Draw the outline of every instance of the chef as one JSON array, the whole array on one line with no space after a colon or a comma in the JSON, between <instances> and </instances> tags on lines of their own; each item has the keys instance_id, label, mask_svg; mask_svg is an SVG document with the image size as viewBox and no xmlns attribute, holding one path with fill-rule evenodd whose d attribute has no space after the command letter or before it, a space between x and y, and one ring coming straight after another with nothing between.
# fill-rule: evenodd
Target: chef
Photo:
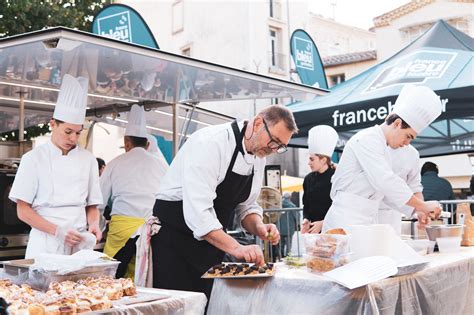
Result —
<instances>
[{"instance_id":1,"label":"chef","mask_svg":"<svg viewBox=\"0 0 474 315\"><path fill-rule=\"evenodd\" d=\"M282 153L286 151L288 142L297 129L292 113L286 107L274 105L265 108L249 121L234 122L204 128L194 133L187 141L175 157L164 179L154 207L154 214L161 222L161 230L152 238L153 258L153 273L154 287L161 288L205 292L209 299L213 281L199 278L207 269L222 261L225 252L238 259L256 263L260 265L264 263L262 251L258 245L241 245L225 232L234 211L237 220L245 230L276 245L280 237L275 225L262 223L262 209L256 202L262 185L265 163L265 157L273 153Z\"/></svg>"},{"instance_id":2,"label":"chef","mask_svg":"<svg viewBox=\"0 0 474 315\"><path fill-rule=\"evenodd\" d=\"M79 147L77 143L82 130L85 117L87 101L88 79L80 77L76 78L66 74L63 78L53 116L50 122L52 131L50 140L44 144L23 155L9 197L13 201L17 203L18 218L32 227L26 252L26 258L32 258L42 253L69 254L83 242L89 242L92 234L96 241L100 240L102 235L99 226L99 212L97 206L102 203L97 162L94 156L88 151Z\"/></svg>"},{"instance_id":3,"label":"chef","mask_svg":"<svg viewBox=\"0 0 474 315\"><path fill-rule=\"evenodd\" d=\"M124 142L125 152L109 162L100 179L101 190L105 201L111 198L112 204L111 215L104 253L121 261L125 266L119 266L120 270L124 269L126 277L134 278L134 261L135 243L131 240L128 247L124 248L130 238L152 213L155 197L168 167L165 161L160 161L147 151L148 143L144 108L134 104L128 116L128 123L125 131ZM102 204L100 209L105 208L106 204Z\"/></svg>"},{"instance_id":4,"label":"chef","mask_svg":"<svg viewBox=\"0 0 474 315\"><path fill-rule=\"evenodd\" d=\"M415 196L423 200L420 168L420 159L418 151L412 145L408 145L398 149L389 148L389 152L392 162L392 169L401 179L405 181ZM406 218L411 218L413 213L414 208L406 205L394 205L384 198L380 204L378 214L378 224L390 224L395 231L399 236L401 233L401 219L403 213Z\"/></svg>"},{"instance_id":5,"label":"chef","mask_svg":"<svg viewBox=\"0 0 474 315\"><path fill-rule=\"evenodd\" d=\"M438 202L426 202L414 195L412 191L405 181L393 172L391 158L389 150L402 148L407 145L425 128L441 114L441 102L438 96L428 87L407 85L402 90L397 100L393 111L382 125L377 125L359 132L348 141L332 180L331 196L333 203L324 219L323 231L339 227L346 228L350 225L365 224L372 224L377 222L377 214L381 200L385 198L389 203L397 205L406 205L414 207L421 225L429 223L429 215L439 215L441 209Z\"/></svg>"},{"instance_id":6,"label":"chef","mask_svg":"<svg viewBox=\"0 0 474 315\"><path fill-rule=\"evenodd\" d=\"M338 135L335 129L329 126L323 125L319 125L310 129L308 133L309 164L311 171L305 178L303 184L304 193L303 196L303 216L304 218L301 230L302 233L320 233L324 218L332 202L330 195L331 185L331 179L335 171L331 159L338 140Z\"/></svg>"}]
</instances>

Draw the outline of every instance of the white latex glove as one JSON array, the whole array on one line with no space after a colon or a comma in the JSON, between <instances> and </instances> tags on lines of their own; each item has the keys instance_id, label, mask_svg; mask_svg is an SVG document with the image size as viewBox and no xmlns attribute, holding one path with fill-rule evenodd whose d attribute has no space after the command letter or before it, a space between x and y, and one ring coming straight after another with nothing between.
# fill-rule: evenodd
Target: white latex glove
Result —
<instances>
[{"instance_id":1,"label":"white latex glove","mask_svg":"<svg viewBox=\"0 0 474 315\"><path fill-rule=\"evenodd\" d=\"M78 244L82 241L83 237L79 232L74 229L69 227L70 226L57 226L56 230L55 235L59 242L70 246L74 246Z\"/></svg>"},{"instance_id":2,"label":"white latex glove","mask_svg":"<svg viewBox=\"0 0 474 315\"><path fill-rule=\"evenodd\" d=\"M93 234L89 232L82 232L81 234L83 238L83 239L78 245L73 248L73 252L76 252L84 249L91 250L95 247L97 240L96 236Z\"/></svg>"}]
</instances>

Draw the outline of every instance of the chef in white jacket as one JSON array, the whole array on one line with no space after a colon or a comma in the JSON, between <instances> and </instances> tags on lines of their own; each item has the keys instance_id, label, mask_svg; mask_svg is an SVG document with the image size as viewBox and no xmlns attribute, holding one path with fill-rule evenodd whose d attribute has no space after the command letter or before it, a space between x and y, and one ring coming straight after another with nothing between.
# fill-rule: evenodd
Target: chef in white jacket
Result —
<instances>
[{"instance_id":1,"label":"chef in white jacket","mask_svg":"<svg viewBox=\"0 0 474 315\"><path fill-rule=\"evenodd\" d=\"M392 162L392 169L395 174L405 181L415 196L423 200L420 168L420 159L418 151L413 146L409 145L398 149L389 149ZM403 213L407 218L411 218L414 208L406 205L396 205L392 204L385 198L381 201L378 213L378 224L390 224L395 231L399 236L401 233L401 218Z\"/></svg>"},{"instance_id":2,"label":"chef in white jacket","mask_svg":"<svg viewBox=\"0 0 474 315\"><path fill-rule=\"evenodd\" d=\"M266 161L265 157L274 153L284 153L291 136L298 131L292 114L285 106L273 105L263 109L251 121L235 122L203 128L191 135L175 157L164 179L156 200L153 211L161 223L161 230L152 238L153 260L153 277L154 287L161 288L204 292L209 299L213 282L200 276L209 268L222 261L225 252L237 258L260 265L264 263L262 251L258 245L241 245L226 233L234 213L236 219L246 231L272 243L277 244L280 237L276 226L272 224L264 224L262 220L262 209L256 202L261 189Z\"/></svg>"},{"instance_id":3,"label":"chef in white jacket","mask_svg":"<svg viewBox=\"0 0 474 315\"><path fill-rule=\"evenodd\" d=\"M441 210L439 203L435 201L426 202L415 196L405 181L393 172L390 148L397 149L408 145L417 135L440 115L442 106L439 97L429 87L408 85L402 89L393 111L382 125L377 125L359 132L350 139L345 147L342 156L332 180L331 198L333 202L324 220L323 232L329 229L341 227L346 228L351 225L360 225L377 223L377 214L381 200L385 198L389 203L397 205L406 205L414 207L421 225L429 223L429 215L438 216Z\"/></svg>"},{"instance_id":4,"label":"chef in white jacket","mask_svg":"<svg viewBox=\"0 0 474 315\"><path fill-rule=\"evenodd\" d=\"M99 213L97 205L102 203L102 196L100 190L98 168L96 158L88 151L77 146L77 142L82 130L85 117L87 101L88 79L80 77L75 78L67 74L63 78L62 83L54 113L50 123L52 130L51 139L46 143L23 155L9 197L13 201L17 203L17 212L19 219L32 226L26 253L26 258L32 258L42 253L69 254L83 242L90 240L91 236L87 231L93 234L97 241L101 239L101 232L99 226Z\"/></svg>"},{"instance_id":5,"label":"chef in white jacket","mask_svg":"<svg viewBox=\"0 0 474 315\"><path fill-rule=\"evenodd\" d=\"M127 248L123 248L130 238L152 213L156 195L160 187L160 183L168 168L168 164L147 152L148 143L145 113L143 107L134 104L128 116L128 122L125 132L124 140L125 152L108 163L100 179L101 190L105 200L112 200L111 220L104 249L104 253L125 263L128 267L125 276L134 277L134 262L132 253L135 249L134 242ZM101 208L105 208L106 204L102 204Z\"/></svg>"}]
</instances>

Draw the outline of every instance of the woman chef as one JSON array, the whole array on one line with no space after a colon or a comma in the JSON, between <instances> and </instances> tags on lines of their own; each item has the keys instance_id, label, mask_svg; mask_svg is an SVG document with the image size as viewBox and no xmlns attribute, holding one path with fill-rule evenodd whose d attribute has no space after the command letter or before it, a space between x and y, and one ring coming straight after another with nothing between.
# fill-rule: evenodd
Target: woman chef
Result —
<instances>
[{"instance_id":1,"label":"woman chef","mask_svg":"<svg viewBox=\"0 0 474 315\"><path fill-rule=\"evenodd\" d=\"M71 254L74 246L78 246L83 242L100 240L101 234L99 227L99 212L96 205L103 203L100 188L97 161L91 153L77 146L78 139L83 128L87 101L88 80L82 77L76 78L66 74L63 79L57 102L51 123L52 132L51 140L27 153L23 156L10 193L9 198L17 204L17 212L19 219L32 226L26 253L26 258L33 258L42 253ZM88 227L90 234L86 233Z\"/></svg>"},{"instance_id":2,"label":"woman chef","mask_svg":"<svg viewBox=\"0 0 474 315\"><path fill-rule=\"evenodd\" d=\"M433 213L437 216L441 210L438 202L426 202L415 196L404 180L392 171L392 165L389 148L397 149L407 145L426 127L440 115L442 106L439 97L430 88L423 86L405 86L398 97L393 111L382 125L377 125L359 132L348 141L332 180L331 196L333 203L324 220L323 231L339 227L346 228L350 225L376 223L380 201L384 198L392 204L399 205L407 205L413 207L417 213L421 224L429 223L429 215Z\"/></svg>"},{"instance_id":3,"label":"woman chef","mask_svg":"<svg viewBox=\"0 0 474 315\"><path fill-rule=\"evenodd\" d=\"M310 129L308 135L308 144L310 156L308 165L310 166L311 172L305 178L303 184L304 193L303 198L303 212L304 220L302 226L301 233L318 233L321 231L323 220L328 210L332 203L330 196L331 184L331 179L334 173L334 169L332 165L331 158L338 140L338 135L335 129L329 126L323 125L319 125Z\"/></svg>"}]
</instances>

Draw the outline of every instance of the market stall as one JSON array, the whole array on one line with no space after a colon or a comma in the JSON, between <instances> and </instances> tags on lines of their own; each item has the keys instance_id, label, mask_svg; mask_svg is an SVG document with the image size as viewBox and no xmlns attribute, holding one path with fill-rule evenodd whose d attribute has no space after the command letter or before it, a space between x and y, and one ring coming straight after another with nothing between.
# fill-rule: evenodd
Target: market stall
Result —
<instances>
[{"instance_id":1,"label":"market stall","mask_svg":"<svg viewBox=\"0 0 474 315\"><path fill-rule=\"evenodd\" d=\"M11 187L21 155L32 147L28 140L37 135L48 132L48 124L54 109L63 75L83 76L89 79L87 121L84 126L90 129L97 121L125 128L128 121L127 114L133 104L138 104L146 109L148 132L159 137L176 152L189 134L204 127L231 121L232 117L205 109L199 105L208 102L219 102L223 107L238 106L240 101L273 98L302 100L326 93L327 91L187 57L66 28L58 27L6 38L0 40L0 158L6 158L9 165L7 170L2 166L6 163L0 162L0 174L5 173L5 180L0 181L0 196L6 196L5 192ZM16 218L16 206L5 197L0 204L0 258L22 257L27 240L28 227Z\"/></svg>"},{"instance_id":2,"label":"market stall","mask_svg":"<svg viewBox=\"0 0 474 315\"><path fill-rule=\"evenodd\" d=\"M416 273L384 279L356 289L350 290L321 275L314 274L306 270L306 267L290 268L282 264L276 266L277 270L273 278L257 279L216 279L212 293L208 313L213 314L369 314L472 314L474 310L474 247L465 247L459 253L445 254L435 253L425 256L430 262L425 269Z\"/></svg>"}]
</instances>

